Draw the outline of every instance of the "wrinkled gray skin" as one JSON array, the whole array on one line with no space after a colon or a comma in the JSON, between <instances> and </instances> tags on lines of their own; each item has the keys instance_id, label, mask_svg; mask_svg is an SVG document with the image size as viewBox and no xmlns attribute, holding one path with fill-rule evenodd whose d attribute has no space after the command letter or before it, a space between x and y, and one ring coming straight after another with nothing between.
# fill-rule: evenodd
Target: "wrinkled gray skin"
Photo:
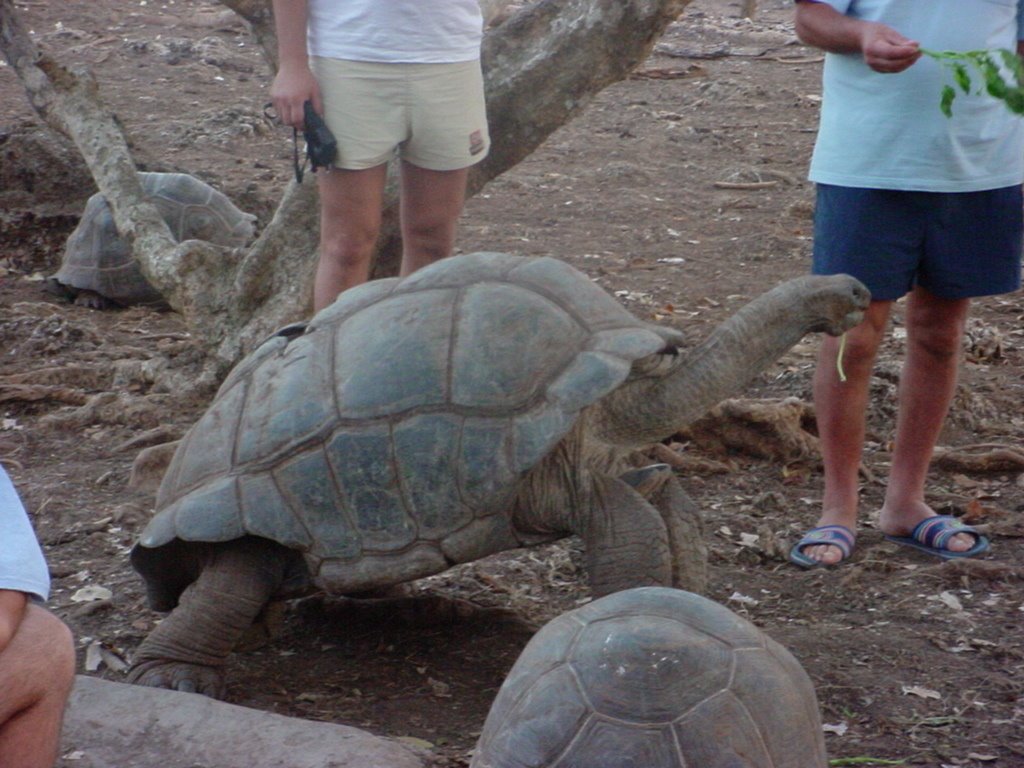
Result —
<instances>
[{"instance_id":1,"label":"wrinkled gray skin","mask_svg":"<svg viewBox=\"0 0 1024 768\"><path fill-rule=\"evenodd\" d=\"M555 618L534 636L520 655L494 700L472 760L470 768L546 768L554 766L673 768L826 768L827 758L819 709L812 682L797 660L784 648L747 621L717 603L683 590L648 587L619 592Z\"/></svg>"},{"instance_id":2,"label":"wrinkled gray skin","mask_svg":"<svg viewBox=\"0 0 1024 768\"><path fill-rule=\"evenodd\" d=\"M784 284L743 308L697 348L684 353L680 332L640 322L581 273L556 259L529 259L500 254L473 254L446 259L405 278L374 281L345 292L304 329L287 329L268 340L232 371L208 410L181 441L157 496L157 512L132 551L132 562L146 580L153 608L173 611L138 648L128 679L138 683L221 695L226 659L242 633L271 598L316 588L335 594L352 594L407 582L492 553L576 534L585 542L589 580L595 596L646 584L704 589L706 557L698 511L667 466L639 467L638 452L671 435L741 388L810 331L840 333L860 321L869 293L852 277L805 277Z\"/></svg>"},{"instance_id":3,"label":"wrinkled gray skin","mask_svg":"<svg viewBox=\"0 0 1024 768\"><path fill-rule=\"evenodd\" d=\"M60 269L46 282L49 292L69 298L77 304L97 309L131 305L165 306L164 297L146 281L127 244L118 233L106 198L98 193L89 198L79 224L68 238ZM196 239L227 247L242 247L252 239L256 217L241 211L223 194L195 177L178 173L139 172L139 181L148 201L155 205L177 241Z\"/></svg>"}]
</instances>

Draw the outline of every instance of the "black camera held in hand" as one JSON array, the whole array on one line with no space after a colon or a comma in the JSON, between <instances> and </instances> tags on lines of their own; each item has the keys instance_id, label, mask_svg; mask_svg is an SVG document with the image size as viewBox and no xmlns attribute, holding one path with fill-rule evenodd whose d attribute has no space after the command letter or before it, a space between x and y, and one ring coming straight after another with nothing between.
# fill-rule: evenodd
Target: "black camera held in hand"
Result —
<instances>
[{"instance_id":1,"label":"black camera held in hand","mask_svg":"<svg viewBox=\"0 0 1024 768\"><path fill-rule=\"evenodd\" d=\"M293 128L293 161L296 181L301 184L303 180L305 165L308 160L314 173L320 168L330 169L333 165L337 150L337 141L322 119L316 112L311 101L307 99L303 105L304 117L303 136L306 143L306 158L300 165L299 156L297 130Z\"/></svg>"},{"instance_id":2,"label":"black camera held in hand","mask_svg":"<svg viewBox=\"0 0 1024 768\"><path fill-rule=\"evenodd\" d=\"M313 106L311 100L306 100L303 104L304 119L303 134L306 144L306 158L300 164L298 144L298 130L293 126L293 163L297 183L302 184L306 162L310 163L314 173L320 168L330 169L334 164L337 152L337 141ZM271 102L264 105L264 115L268 120L275 121L279 120Z\"/></svg>"},{"instance_id":3,"label":"black camera held in hand","mask_svg":"<svg viewBox=\"0 0 1024 768\"><path fill-rule=\"evenodd\" d=\"M329 168L333 166L337 151L337 142L320 115L316 113L310 100L306 100L303 105L304 113L304 125L303 132L306 143L307 157L314 172L319 168ZM297 179L301 182L301 178Z\"/></svg>"}]
</instances>

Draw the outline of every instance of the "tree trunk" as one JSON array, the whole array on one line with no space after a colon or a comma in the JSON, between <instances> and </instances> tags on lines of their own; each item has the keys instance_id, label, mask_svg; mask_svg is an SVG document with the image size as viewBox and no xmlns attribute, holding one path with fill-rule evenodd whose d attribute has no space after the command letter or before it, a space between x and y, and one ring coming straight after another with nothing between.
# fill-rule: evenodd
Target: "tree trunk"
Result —
<instances>
[{"instance_id":1,"label":"tree trunk","mask_svg":"<svg viewBox=\"0 0 1024 768\"><path fill-rule=\"evenodd\" d=\"M70 69L40 53L18 19L11 0L0 0L0 48L24 85L33 107L50 126L69 136L81 152L110 207L118 230L130 244L144 274L206 343L217 376L223 373L264 337L282 325L307 317L318 236L317 198L314 184L289 184L271 222L247 252L228 251L197 240L177 244L154 207L143 201L126 139L100 97L99 90L88 71ZM482 56L492 148L488 157L472 169L469 196L534 151L552 132L580 113L595 93L625 77L649 55L654 42L691 0L543 0L523 8L484 36ZM276 63L276 42L269 0L221 0L247 20L271 67ZM396 188L392 183L387 191L385 223L374 271L376 277L395 274L400 259ZM497 14L507 3L503 0L482 0L486 13Z\"/></svg>"}]
</instances>

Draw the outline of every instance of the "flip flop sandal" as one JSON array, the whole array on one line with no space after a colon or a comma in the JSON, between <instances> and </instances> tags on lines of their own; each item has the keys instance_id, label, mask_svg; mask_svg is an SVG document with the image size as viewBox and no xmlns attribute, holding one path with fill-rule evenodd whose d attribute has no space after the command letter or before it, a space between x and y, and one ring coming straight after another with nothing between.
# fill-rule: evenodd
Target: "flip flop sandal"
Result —
<instances>
[{"instance_id":1,"label":"flip flop sandal","mask_svg":"<svg viewBox=\"0 0 1024 768\"><path fill-rule=\"evenodd\" d=\"M853 551L855 540L854 533L847 527L840 525L827 525L810 529L803 537L791 550L789 554L789 560L801 568L808 569L838 565L846 561ZM804 554L804 549L820 545L828 545L837 547L841 553L841 559L835 563L827 563L811 558Z\"/></svg>"},{"instance_id":2,"label":"flip flop sandal","mask_svg":"<svg viewBox=\"0 0 1024 768\"><path fill-rule=\"evenodd\" d=\"M897 536L885 535L885 539L945 559L970 558L989 550L989 540L974 529L953 516L937 515L925 519L917 524L909 536ZM975 545L966 551L952 551L946 548L947 541L959 534L972 535L975 539Z\"/></svg>"}]
</instances>

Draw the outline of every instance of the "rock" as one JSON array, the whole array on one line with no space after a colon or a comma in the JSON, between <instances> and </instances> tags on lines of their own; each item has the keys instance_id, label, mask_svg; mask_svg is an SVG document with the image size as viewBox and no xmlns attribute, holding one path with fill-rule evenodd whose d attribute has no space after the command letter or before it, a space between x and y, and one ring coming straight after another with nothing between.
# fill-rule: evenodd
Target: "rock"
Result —
<instances>
[{"instance_id":1,"label":"rock","mask_svg":"<svg viewBox=\"0 0 1024 768\"><path fill-rule=\"evenodd\" d=\"M411 748L352 727L287 717L217 701L201 695L140 687L78 675L65 718L61 755L57 768L196 768L281 768L366 768L373 765L394 768L425 768L426 759Z\"/></svg>"}]
</instances>

